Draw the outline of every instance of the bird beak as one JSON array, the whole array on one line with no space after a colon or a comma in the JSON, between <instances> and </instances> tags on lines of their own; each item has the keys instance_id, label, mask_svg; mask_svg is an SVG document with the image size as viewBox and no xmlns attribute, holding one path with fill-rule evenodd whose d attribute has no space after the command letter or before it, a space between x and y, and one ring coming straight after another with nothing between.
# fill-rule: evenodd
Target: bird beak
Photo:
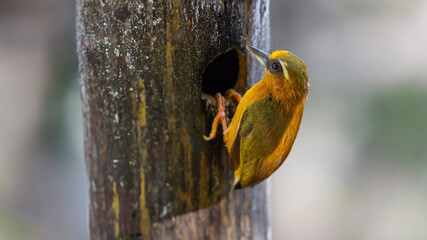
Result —
<instances>
[{"instance_id":1,"label":"bird beak","mask_svg":"<svg viewBox=\"0 0 427 240\"><path fill-rule=\"evenodd\" d=\"M267 69L268 55L268 54L254 47L248 45L246 48L251 52L254 57L258 60L265 69Z\"/></svg>"}]
</instances>

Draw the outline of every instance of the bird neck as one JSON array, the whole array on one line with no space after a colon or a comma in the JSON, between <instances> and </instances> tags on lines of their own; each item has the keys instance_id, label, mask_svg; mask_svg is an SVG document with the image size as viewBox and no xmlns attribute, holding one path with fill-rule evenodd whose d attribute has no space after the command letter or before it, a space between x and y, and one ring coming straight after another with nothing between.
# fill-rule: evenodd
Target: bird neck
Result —
<instances>
[{"instance_id":1,"label":"bird neck","mask_svg":"<svg viewBox=\"0 0 427 240\"><path fill-rule=\"evenodd\" d=\"M264 87L268 92L274 100L280 103L279 105L284 107L287 112L291 111L295 106L300 104L302 100L305 99L304 95L304 91L300 91L297 87L295 81L290 84L283 79L275 75L266 74L263 79Z\"/></svg>"}]
</instances>

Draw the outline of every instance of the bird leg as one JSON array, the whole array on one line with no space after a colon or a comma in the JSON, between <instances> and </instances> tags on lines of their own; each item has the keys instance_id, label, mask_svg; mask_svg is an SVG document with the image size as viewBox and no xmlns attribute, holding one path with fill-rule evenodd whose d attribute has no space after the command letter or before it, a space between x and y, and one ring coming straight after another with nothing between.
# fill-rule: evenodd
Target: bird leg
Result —
<instances>
[{"instance_id":1,"label":"bird leg","mask_svg":"<svg viewBox=\"0 0 427 240\"><path fill-rule=\"evenodd\" d=\"M206 141L209 141L216 137L216 133L218 128L219 121L221 121L223 131L224 133L227 129L227 125L225 111L225 98L219 93L218 93L214 96L216 97L217 107L218 112L215 117L212 124L212 129L209 135L210 136L203 136Z\"/></svg>"},{"instance_id":2,"label":"bird leg","mask_svg":"<svg viewBox=\"0 0 427 240\"><path fill-rule=\"evenodd\" d=\"M242 98L242 96L237 92L233 89L229 89L225 92L225 96L228 98L234 98L236 100L237 104L239 103Z\"/></svg>"}]
</instances>

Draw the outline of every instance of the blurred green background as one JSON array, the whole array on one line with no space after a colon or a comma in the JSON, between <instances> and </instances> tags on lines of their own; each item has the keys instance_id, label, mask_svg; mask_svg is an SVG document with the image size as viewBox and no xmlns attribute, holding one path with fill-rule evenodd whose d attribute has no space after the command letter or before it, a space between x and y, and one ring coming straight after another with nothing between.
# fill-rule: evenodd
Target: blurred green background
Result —
<instances>
[{"instance_id":1,"label":"blurred green background","mask_svg":"<svg viewBox=\"0 0 427 240\"><path fill-rule=\"evenodd\" d=\"M370 240L427 239L427 4L427 0L321 0L270 0L272 49L287 49L304 59L310 71L311 86L301 128L293 149L285 164L273 175L271 195L273 239L357 239ZM87 182L83 156L83 133L75 48L75 2L70 0L0 0L0 239L67 240L88 239L88 203Z\"/></svg>"}]
</instances>

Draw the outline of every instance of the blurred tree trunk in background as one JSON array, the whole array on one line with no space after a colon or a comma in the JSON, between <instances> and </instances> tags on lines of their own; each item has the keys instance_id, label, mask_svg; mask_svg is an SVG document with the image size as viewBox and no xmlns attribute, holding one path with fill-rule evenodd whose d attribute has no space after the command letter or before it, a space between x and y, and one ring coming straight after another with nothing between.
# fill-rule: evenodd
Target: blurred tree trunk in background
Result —
<instances>
[{"instance_id":1,"label":"blurred tree trunk in background","mask_svg":"<svg viewBox=\"0 0 427 240\"><path fill-rule=\"evenodd\" d=\"M205 1L99 0L95 1L77 0L77 26L81 89L85 128L85 155L90 188L90 239L269 239L269 220L268 181L253 188L232 191L233 173L229 166L221 134L213 142L205 142L201 136L208 133L216 109L209 104L209 100L202 100L202 85L207 92L224 91L230 81L241 92L261 79L262 70L249 57L244 49L247 43L267 50L269 46L269 0L235 1ZM227 52L224 62L203 78L204 69L214 58ZM239 67L225 83L215 79L215 73L226 72L231 63ZM210 78L212 85L202 83ZM217 84L224 88L212 89Z\"/></svg>"}]
</instances>

